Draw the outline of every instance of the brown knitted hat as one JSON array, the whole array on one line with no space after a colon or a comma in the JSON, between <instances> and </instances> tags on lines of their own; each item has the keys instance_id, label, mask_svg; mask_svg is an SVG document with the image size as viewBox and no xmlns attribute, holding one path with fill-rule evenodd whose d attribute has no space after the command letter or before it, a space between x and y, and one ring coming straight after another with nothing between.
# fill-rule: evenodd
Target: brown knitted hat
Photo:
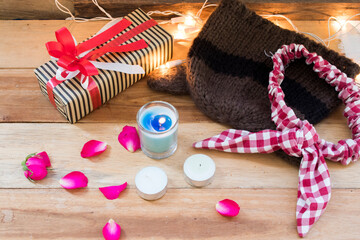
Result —
<instances>
[{"instance_id":1,"label":"brown knitted hat","mask_svg":"<svg viewBox=\"0 0 360 240\"><path fill-rule=\"evenodd\" d=\"M307 38L303 35L279 27L248 9L243 3L236 0L223 0L218 7L212 14L195 40L189 52L185 74L182 66L172 71L180 70L175 74L160 77L156 72L148 77L148 84L151 88L176 94L190 93L197 107L208 116L216 121L227 124L234 128L255 131L266 129L275 129L275 125L271 120L271 110L267 90L269 74L272 69L272 60L264 52L276 52L282 45L294 43L302 44L311 52L316 52L338 68L352 78L358 74L360 70L359 66L347 58ZM313 124L317 123L329 114L340 102L334 89L314 73L311 66L306 65L303 61L296 61L287 68L285 79L281 85L286 95L285 100L300 119L306 119Z\"/></svg>"}]
</instances>

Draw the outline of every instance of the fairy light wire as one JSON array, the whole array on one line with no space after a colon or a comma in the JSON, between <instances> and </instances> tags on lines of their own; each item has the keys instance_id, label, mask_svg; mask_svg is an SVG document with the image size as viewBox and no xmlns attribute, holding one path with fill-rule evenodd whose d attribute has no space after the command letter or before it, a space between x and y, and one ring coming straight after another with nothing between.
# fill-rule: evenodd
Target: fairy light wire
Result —
<instances>
[{"instance_id":1,"label":"fairy light wire","mask_svg":"<svg viewBox=\"0 0 360 240\"><path fill-rule=\"evenodd\" d=\"M320 38L320 37L313 33L300 31L292 21L287 17L283 15L278 14L270 15L260 15L266 19L271 18L282 18L286 20L296 32L304 34L310 36L315 39L319 42L328 47L329 47L331 41L335 40L336 38L347 24L355 17L360 16L360 12L346 19L346 21L342 24L337 18L332 16L328 18L328 37L324 39ZM56 7L62 12L71 16L65 19L68 20L73 20L77 22L97 21L106 20L113 20L114 18L103 8L99 5L98 0L92 0L93 4L98 7L98 9L106 15L106 17L95 17L90 19L75 17L69 9L59 2L59 0L54 0ZM203 22L200 17L204 9L210 7L215 7L219 4L208 4L208 0L205 0L202 6L194 16L188 14L184 14L177 11L168 10L164 11L155 10L147 12L147 15L150 16L154 14L157 15L165 15L163 16L175 15L185 17L189 16L193 18L197 23L202 24ZM339 29L333 34L331 36L331 27L330 25L332 20L336 22L340 25ZM159 24L164 24L171 23L171 20L160 21Z\"/></svg>"},{"instance_id":2,"label":"fairy light wire","mask_svg":"<svg viewBox=\"0 0 360 240\"><path fill-rule=\"evenodd\" d=\"M347 24L354 18L360 16L360 12L349 17L342 23L340 20L333 16L329 17L327 22L328 32L328 38L323 39L313 33L300 31L292 21L287 17L278 13L273 15L269 14L261 16L267 19L272 18L282 18L286 20L296 32L310 36L325 46L329 47L331 41L335 40L342 31ZM208 4L208 0L205 0L201 7L195 15L189 14L185 14L177 11L167 10L163 11L155 10L147 12L147 16L156 15L162 15L166 16L173 15L186 18L186 17L190 17L195 20L198 25L199 23L200 27L203 23L201 16L204 9L210 7L217 7L219 4ZM59 0L54 0L57 8L62 12L71 16L65 19L68 20L73 20L77 22L97 21L106 20L113 20L114 18L103 8L99 5L98 0L92 0L93 4L98 7L99 10L107 16L105 17L95 17L90 19L75 17L69 9L59 2ZM339 24L339 29L335 33L331 34L331 27L330 25L333 20ZM159 21L159 24L163 24L174 23L170 20L163 21ZM176 39L179 41L190 41L186 36L180 39ZM355 28L359 25L360 24L356 24Z\"/></svg>"},{"instance_id":3,"label":"fairy light wire","mask_svg":"<svg viewBox=\"0 0 360 240\"><path fill-rule=\"evenodd\" d=\"M92 0L93 4L97 6L101 12L102 12L108 17L96 17L88 19L87 18L75 17L70 10L59 2L59 0L54 0L56 7L62 12L71 16L65 19L66 20L72 20L76 22L83 22L94 21L113 20L113 17L108 13L107 13L105 9L101 7L97 1L98 0Z\"/></svg>"}]
</instances>

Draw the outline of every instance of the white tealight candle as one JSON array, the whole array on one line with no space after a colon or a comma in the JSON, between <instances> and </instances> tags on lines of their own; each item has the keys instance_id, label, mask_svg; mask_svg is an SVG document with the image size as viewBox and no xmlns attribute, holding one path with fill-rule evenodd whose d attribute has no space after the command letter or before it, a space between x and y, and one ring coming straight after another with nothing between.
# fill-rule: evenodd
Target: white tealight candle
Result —
<instances>
[{"instance_id":1,"label":"white tealight candle","mask_svg":"<svg viewBox=\"0 0 360 240\"><path fill-rule=\"evenodd\" d=\"M148 167L144 168L138 172L135 178L135 183L137 190L138 195L144 199L147 200L155 200L160 198L166 193L167 187L167 183L168 181L166 173L161 169L160 168L151 166L152 167Z\"/></svg>"},{"instance_id":2,"label":"white tealight candle","mask_svg":"<svg viewBox=\"0 0 360 240\"><path fill-rule=\"evenodd\" d=\"M186 159L186 160L183 167L186 181L191 185L192 185L196 187L203 187L211 183L212 180L215 173L216 168L215 163L211 158L206 155L202 154L195 154Z\"/></svg>"}]
</instances>

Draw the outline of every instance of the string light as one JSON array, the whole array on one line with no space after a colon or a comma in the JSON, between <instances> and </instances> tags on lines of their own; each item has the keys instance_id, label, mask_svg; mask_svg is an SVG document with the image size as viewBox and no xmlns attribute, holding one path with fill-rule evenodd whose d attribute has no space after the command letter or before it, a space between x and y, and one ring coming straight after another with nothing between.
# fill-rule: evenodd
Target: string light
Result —
<instances>
[{"instance_id":1,"label":"string light","mask_svg":"<svg viewBox=\"0 0 360 240\"><path fill-rule=\"evenodd\" d=\"M203 22L200 17L203 10L204 9L210 7L215 7L219 5L217 4L207 4L208 0L205 0L202 6L199 10L195 15L193 13L189 12L185 14L180 13L169 10L165 11L162 12L157 10L148 12L149 13L146 14L150 16L154 14L163 15L177 15L177 17L172 18L168 21L162 21L161 24L168 23L174 24L178 24L177 27L177 31L173 34L175 40L179 40L184 41L188 40L190 38L189 35L196 32L199 32L202 26Z\"/></svg>"},{"instance_id":2,"label":"string light","mask_svg":"<svg viewBox=\"0 0 360 240\"><path fill-rule=\"evenodd\" d=\"M196 24L197 23L192 14L189 14L189 15L185 17L185 19L184 24L188 26L194 27Z\"/></svg>"},{"instance_id":3,"label":"string light","mask_svg":"<svg viewBox=\"0 0 360 240\"><path fill-rule=\"evenodd\" d=\"M175 32L174 37L175 40L181 40L186 38L186 35L184 30L177 30L179 31Z\"/></svg>"},{"instance_id":4,"label":"string light","mask_svg":"<svg viewBox=\"0 0 360 240\"><path fill-rule=\"evenodd\" d=\"M358 83L360 83L360 74L359 74L355 77L355 81Z\"/></svg>"},{"instance_id":5,"label":"string light","mask_svg":"<svg viewBox=\"0 0 360 240\"><path fill-rule=\"evenodd\" d=\"M174 39L178 41L190 41L190 34L200 31L202 26L203 22L200 17L201 17L202 12L205 8L218 6L218 4L208 4L208 0L205 0L202 6L199 10L195 15L189 12L185 14L175 11L170 10L162 11L154 10L156 11L150 11L146 14L150 16L154 14L169 16L167 15L175 15L178 17L174 17L169 20L165 21L159 21L159 24L165 24L169 23L174 24L178 24L177 30L174 34ZM335 40L340 33L347 30L346 26L354 17L360 16L360 12L350 17L342 16L334 17L332 16L328 18L328 38L322 39L315 34L306 32L299 31L297 27L294 25L290 19L283 15L276 14L274 15L262 15L262 17L267 18L282 18L286 20L296 32L311 36L319 42L328 47L329 47L331 41ZM99 5L97 0L91 0L107 17L97 17L89 19L82 18L76 17L72 14L70 10L60 3L59 0L54 0L56 7L61 11L71 16L66 20L73 20L77 22L95 21L102 20L114 20L114 18L108 13ZM335 33L331 34L331 29L330 25L332 21L333 25L333 29L335 23L338 27ZM360 74L356 78L360 83ZM276 20L277 25L280 25Z\"/></svg>"},{"instance_id":6,"label":"string light","mask_svg":"<svg viewBox=\"0 0 360 240\"><path fill-rule=\"evenodd\" d=\"M186 61L186 59L180 59L176 60L170 61L160 66L159 69L161 69L162 73L164 74L169 69L177 66L180 65Z\"/></svg>"}]
</instances>

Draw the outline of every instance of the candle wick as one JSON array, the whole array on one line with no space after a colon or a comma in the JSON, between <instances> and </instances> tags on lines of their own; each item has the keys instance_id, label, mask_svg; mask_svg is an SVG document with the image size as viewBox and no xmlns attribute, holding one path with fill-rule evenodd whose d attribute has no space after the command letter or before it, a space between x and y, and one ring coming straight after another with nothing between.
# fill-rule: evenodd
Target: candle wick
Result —
<instances>
[{"instance_id":1,"label":"candle wick","mask_svg":"<svg viewBox=\"0 0 360 240\"><path fill-rule=\"evenodd\" d=\"M201 167L201 164L198 165Z\"/></svg>"}]
</instances>

